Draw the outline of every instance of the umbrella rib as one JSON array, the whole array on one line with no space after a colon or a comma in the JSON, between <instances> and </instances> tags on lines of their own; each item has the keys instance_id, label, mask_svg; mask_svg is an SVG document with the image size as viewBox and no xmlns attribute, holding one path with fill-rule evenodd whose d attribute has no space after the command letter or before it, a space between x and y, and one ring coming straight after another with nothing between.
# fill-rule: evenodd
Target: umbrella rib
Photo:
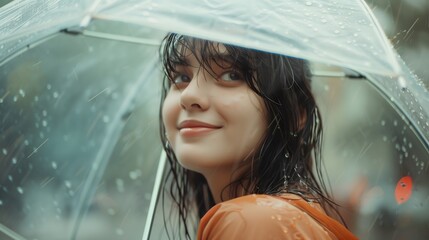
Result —
<instances>
[{"instance_id":1,"label":"umbrella rib","mask_svg":"<svg viewBox=\"0 0 429 240\"><path fill-rule=\"evenodd\" d=\"M381 40L383 44L381 45L385 47L384 49L386 53L392 62L394 69L396 77L397 77L402 74L402 70L399 64L397 59L394 55L392 50L387 47L387 46L391 46L390 42L388 40L383 33L384 33L383 29L382 28L378 22L377 19L372 12L369 7L365 2L364 0L361 0L362 4L361 5L367 13L368 15L375 27L377 35L379 35L379 40Z\"/></svg>"},{"instance_id":2,"label":"umbrella rib","mask_svg":"<svg viewBox=\"0 0 429 240\"><path fill-rule=\"evenodd\" d=\"M148 240L151 232L154 218L155 211L161 189L162 180L165 166L166 162L166 155L165 151L162 151L157 171L154 185L151 197L151 199L145 224L142 240Z\"/></svg>"},{"instance_id":3,"label":"umbrella rib","mask_svg":"<svg viewBox=\"0 0 429 240\"><path fill-rule=\"evenodd\" d=\"M12 54L2 59L0 59L0 66L2 66L11 60L20 55L28 50L33 48L47 41L56 36L57 33L55 33L46 36L38 40L31 44L29 44L23 47L23 48L16 51Z\"/></svg>"},{"instance_id":4,"label":"umbrella rib","mask_svg":"<svg viewBox=\"0 0 429 240\"><path fill-rule=\"evenodd\" d=\"M360 74L355 72L351 73L347 73L335 71L322 71L318 70L316 71L312 71L312 77L321 77L336 78L340 78L359 79L366 79L366 77Z\"/></svg>"},{"instance_id":5,"label":"umbrella rib","mask_svg":"<svg viewBox=\"0 0 429 240\"><path fill-rule=\"evenodd\" d=\"M92 18L92 15L93 13L97 8L100 2L100 0L96 0L88 9L86 14L83 18L80 23L80 27L82 28L86 28L89 24Z\"/></svg>"},{"instance_id":6,"label":"umbrella rib","mask_svg":"<svg viewBox=\"0 0 429 240\"><path fill-rule=\"evenodd\" d=\"M10 237L15 240L24 240L26 239L11 229L4 225L0 223L0 231Z\"/></svg>"},{"instance_id":7,"label":"umbrella rib","mask_svg":"<svg viewBox=\"0 0 429 240\"><path fill-rule=\"evenodd\" d=\"M82 35L90 37L106 39L124 42L142 44L155 46L159 46L159 41L157 40L144 38L140 38L127 36L115 34L98 32L86 30L82 30ZM76 34L76 32L72 31L74 32L70 32L70 34ZM64 32L69 33L67 30Z\"/></svg>"}]
</instances>

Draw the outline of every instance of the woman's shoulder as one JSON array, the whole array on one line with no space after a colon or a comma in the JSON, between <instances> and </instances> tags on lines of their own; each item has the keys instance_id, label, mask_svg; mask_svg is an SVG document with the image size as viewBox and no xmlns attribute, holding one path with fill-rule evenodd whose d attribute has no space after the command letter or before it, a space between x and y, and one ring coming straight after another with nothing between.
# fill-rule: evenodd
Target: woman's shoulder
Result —
<instances>
[{"instance_id":1,"label":"woman's shoulder","mask_svg":"<svg viewBox=\"0 0 429 240\"><path fill-rule=\"evenodd\" d=\"M299 196L291 194L283 195L280 197L268 195L253 194L236 198L220 203L216 211L217 212L222 212L226 213L239 211L241 214L252 215L258 214L259 218L264 217L273 217L272 213L275 213L276 215L283 214L301 214L302 212L294 206L292 201L301 200Z\"/></svg>"},{"instance_id":2,"label":"woman's shoulder","mask_svg":"<svg viewBox=\"0 0 429 240\"><path fill-rule=\"evenodd\" d=\"M210 209L205 216L201 219L198 235L200 239L299 239L335 239L332 234L328 231L304 211L294 205L294 201L298 201L302 200L299 196L291 194L285 194L280 197L265 195L248 195L223 202Z\"/></svg>"},{"instance_id":3,"label":"woman's shoulder","mask_svg":"<svg viewBox=\"0 0 429 240\"><path fill-rule=\"evenodd\" d=\"M310 217L307 213L306 209L311 209L321 214L325 214L324 210L318 203L308 202L301 197L294 194L286 193L279 196L275 196L262 194L252 194L232 199L221 203L215 206L212 213L217 212L226 213L240 211L241 214L256 215L260 217L267 217L272 218L277 216L286 215L290 217L295 215L303 217Z\"/></svg>"}]
</instances>

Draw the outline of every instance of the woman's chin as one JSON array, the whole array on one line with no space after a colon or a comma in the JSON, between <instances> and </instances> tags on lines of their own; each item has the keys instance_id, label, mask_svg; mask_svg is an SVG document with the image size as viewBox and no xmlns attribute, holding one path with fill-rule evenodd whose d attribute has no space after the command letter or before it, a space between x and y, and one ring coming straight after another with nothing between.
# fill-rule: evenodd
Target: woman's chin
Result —
<instances>
[{"instance_id":1,"label":"woman's chin","mask_svg":"<svg viewBox=\"0 0 429 240\"><path fill-rule=\"evenodd\" d=\"M215 159L211 158L206 154L199 155L194 153L190 154L176 154L176 156L180 165L186 169L200 173L204 175L207 173L215 173L221 170L225 171L226 170L228 164L223 161L219 159Z\"/></svg>"}]
</instances>

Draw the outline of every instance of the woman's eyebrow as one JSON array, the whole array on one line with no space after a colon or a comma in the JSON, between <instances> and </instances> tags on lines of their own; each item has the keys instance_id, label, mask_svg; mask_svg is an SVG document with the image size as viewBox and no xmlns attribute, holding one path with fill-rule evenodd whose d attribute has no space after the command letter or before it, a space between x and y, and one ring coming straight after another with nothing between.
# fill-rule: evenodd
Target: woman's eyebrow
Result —
<instances>
[{"instance_id":1,"label":"woman's eyebrow","mask_svg":"<svg viewBox=\"0 0 429 240\"><path fill-rule=\"evenodd\" d=\"M234 64L235 59L229 54L225 53L226 54L220 54L210 57L210 61L213 63L218 65L222 67L229 67Z\"/></svg>"},{"instance_id":2,"label":"woman's eyebrow","mask_svg":"<svg viewBox=\"0 0 429 240\"><path fill-rule=\"evenodd\" d=\"M189 66L191 65L189 59L185 57L177 57L179 58L172 59L171 62L175 68L178 67L184 67Z\"/></svg>"},{"instance_id":3,"label":"woman's eyebrow","mask_svg":"<svg viewBox=\"0 0 429 240\"><path fill-rule=\"evenodd\" d=\"M215 54L210 57L211 60L217 61L221 61L232 62L234 59L231 54L227 53L217 53L219 54Z\"/></svg>"}]
</instances>

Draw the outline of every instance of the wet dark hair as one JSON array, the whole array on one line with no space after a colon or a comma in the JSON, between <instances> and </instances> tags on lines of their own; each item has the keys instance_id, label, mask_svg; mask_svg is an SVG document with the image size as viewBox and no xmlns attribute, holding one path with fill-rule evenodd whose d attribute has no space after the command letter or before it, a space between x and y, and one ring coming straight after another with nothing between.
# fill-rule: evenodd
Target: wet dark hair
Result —
<instances>
[{"instance_id":1,"label":"wet dark hair","mask_svg":"<svg viewBox=\"0 0 429 240\"><path fill-rule=\"evenodd\" d=\"M261 194L278 195L286 192L299 195L308 201L314 201L320 203L329 214L336 205L330 198L324 183L320 156L322 135L322 125L320 114L311 91L310 82L310 74L307 62L301 59L224 44L227 54L219 52L219 43L194 38L171 33L165 37L160 53L163 63L165 74L161 104L160 117L162 121L162 105L176 72L176 65L189 65L184 58L185 51L190 52L197 58L202 68L209 70L214 62L221 60L230 64L238 71L251 89L263 99L267 112L268 128L259 148L252 160L252 167L229 185L230 189L229 196L234 199L238 187L243 188L247 194ZM204 177L200 174L184 168L179 164L172 149L167 143L164 124L160 124L161 137L170 166L166 181L171 182L169 192L179 211L179 225L183 224L186 237L190 239L190 231L187 225L187 220L192 207L196 205L200 218L215 204L207 183Z\"/></svg>"}]
</instances>

